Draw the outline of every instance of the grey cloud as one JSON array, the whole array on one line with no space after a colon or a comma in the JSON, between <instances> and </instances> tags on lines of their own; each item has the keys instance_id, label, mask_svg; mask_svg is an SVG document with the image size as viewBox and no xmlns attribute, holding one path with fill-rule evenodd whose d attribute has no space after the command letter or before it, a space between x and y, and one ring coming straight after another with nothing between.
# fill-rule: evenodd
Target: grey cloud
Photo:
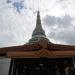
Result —
<instances>
[{"instance_id":1,"label":"grey cloud","mask_svg":"<svg viewBox=\"0 0 75 75\"><path fill-rule=\"evenodd\" d=\"M44 25L49 26L50 31L48 35L49 37L55 39L55 40L59 40L61 43L64 42L66 42L68 44L75 45L75 27L72 23L73 19L72 20L71 16L67 15L60 17L51 16L47 15L44 19ZM56 26L57 26L57 28L53 28ZM62 41L63 42L61 42L61 41Z\"/></svg>"},{"instance_id":2,"label":"grey cloud","mask_svg":"<svg viewBox=\"0 0 75 75\"><path fill-rule=\"evenodd\" d=\"M56 2L62 2L66 0L64 0L56 0Z\"/></svg>"},{"instance_id":3,"label":"grey cloud","mask_svg":"<svg viewBox=\"0 0 75 75\"><path fill-rule=\"evenodd\" d=\"M72 20L73 20L69 15L61 16L63 17L58 17L46 15L43 21L44 21L44 24L48 26L53 26L58 25L60 27L66 27L71 25L72 24Z\"/></svg>"},{"instance_id":4,"label":"grey cloud","mask_svg":"<svg viewBox=\"0 0 75 75\"><path fill-rule=\"evenodd\" d=\"M56 0L57 3L63 2L68 0Z\"/></svg>"},{"instance_id":5,"label":"grey cloud","mask_svg":"<svg viewBox=\"0 0 75 75\"><path fill-rule=\"evenodd\" d=\"M15 8L18 13L21 13L21 10L26 8L23 7L25 6L24 5L25 0L20 0L14 1L16 0L12 1L14 0L8 0L5 2L9 5L10 4L13 6L10 8Z\"/></svg>"},{"instance_id":6,"label":"grey cloud","mask_svg":"<svg viewBox=\"0 0 75 75\"><path fill-rule=\"evenodd\" d=\"M66 26L64 27L71 25L72 19L69 15L66 15L62 18L57 18L57 24L60 26Z\"/></svg>"},{"instance_id":7,"label":"grey cloud","mask_svg":"<svg viewBox=\"0 0 75 75\"><path fill-rule=\"evenodd\" d=\"M56 17L54 16L45 15L47 16L43 19L44 23L45 24L49 26L55 25L56 23Z\"/></svg>"},{"instance_id":8,"label":"grey cloud","mask_svg":"<svg viewBox=\"0 0 75 75\"><path fill-rule=\"evenodd\" d=\"M56 33L55 32L55 31L48 34L50 38L54 38L53 39L65 42L68 44L73 45L75 45L75 29L72 30L68 29L64 28L66 29L60 31ZM54 35L51 35L52 34Z\"/></svg>"}]
</instances>

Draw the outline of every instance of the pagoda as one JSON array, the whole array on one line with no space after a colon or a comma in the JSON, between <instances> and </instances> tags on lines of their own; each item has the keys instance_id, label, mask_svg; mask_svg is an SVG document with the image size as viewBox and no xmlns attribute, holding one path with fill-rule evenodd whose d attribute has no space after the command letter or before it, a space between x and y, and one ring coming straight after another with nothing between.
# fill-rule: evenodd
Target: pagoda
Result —
<instances>
[{"instance_id":1,"label":"pagoda","mask_svg":"<svg viewBox=\"0 0 75 75\"><path fill-rule=\"evenodd\" d=\"M32 34L32 38L25 44L20 46L16 46L10 47L0 48L0 57L11 58L11 61L9 71L9 75L75 75L75 63L74 65L75 61L74 63L75 51L75 46L66 45L54 44L49 41L46 37L45 32L42 27L40 16L40 12L38 10L37 13L36 26Z\"/></svg>"}]
</instances>

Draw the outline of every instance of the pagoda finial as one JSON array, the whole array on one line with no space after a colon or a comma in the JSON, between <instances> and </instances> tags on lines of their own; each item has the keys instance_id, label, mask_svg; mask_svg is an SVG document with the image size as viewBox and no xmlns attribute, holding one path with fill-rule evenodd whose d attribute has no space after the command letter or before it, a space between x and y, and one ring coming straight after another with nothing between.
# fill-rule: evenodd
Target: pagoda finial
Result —
<instances>
[{"instance_id":1,"label":"pagoda finial","mask_svg":"<svg viewBox=\"0 0 75 75\"><path fill-rule=\"evenodd\" d=\"M45 36L45 33L42 27L40 16L40 13L38 9L37 13L36 26L36 27L33 32L32 37L39 36Z\"/></svg>"},{"instance_id":2,"label":"pagoda finial","mask_svg":"<svg viewBox=\"0 0 75 75\"><path fill-rule=\"evenodd\" d=\"M41 37L46 38L45 32L44 31L42 27L40 16L40 11L38 9L37 13L36 26L32 34L32 38L28 41L31 42L35 42L39 40L41 39L39 38L43 38Z\"/></svg>"}]
</instances>

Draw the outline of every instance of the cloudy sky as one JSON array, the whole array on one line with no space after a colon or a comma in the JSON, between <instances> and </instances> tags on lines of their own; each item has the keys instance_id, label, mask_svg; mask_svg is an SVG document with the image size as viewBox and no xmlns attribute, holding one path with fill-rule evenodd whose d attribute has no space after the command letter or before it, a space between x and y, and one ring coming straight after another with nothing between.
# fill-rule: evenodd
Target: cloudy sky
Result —
<instances>
[{"instance_id":1,"label":"cloudy sky","mask_svg":"<svg viewBox=\"0 0 75 75\"><path fill-rule=\"evenodd\" d=\"M75 45L75 0L38 0L40 1L36 0L0 0L0 47L4 47L17 45L21 45L26 43L31 37L31 36L36 24L36 13L38 9L39 8L41 16L42 24L44 30L45 30L47 37L48 38L49 38L51 42L61 44Z\"/></svg>"}]
</instances>

